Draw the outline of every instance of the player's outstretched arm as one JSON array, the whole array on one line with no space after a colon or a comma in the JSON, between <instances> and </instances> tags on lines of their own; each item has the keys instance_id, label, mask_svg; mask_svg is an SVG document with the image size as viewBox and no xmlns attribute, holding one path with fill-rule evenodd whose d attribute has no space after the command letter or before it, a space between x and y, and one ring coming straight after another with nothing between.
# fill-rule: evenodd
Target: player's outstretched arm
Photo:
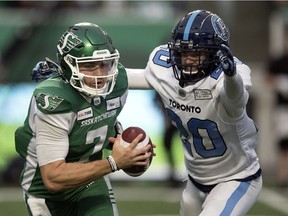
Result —
<instances>
[{"instance_id":1,"label":"player's outstretched arm","mask_svg":"<svg viewBox=\"0 0 288 216\"><path fill-rule=\"evenodd\" d=\"M145 69L138 69L126 68L127 75L128 79L129 89L152 89L152 87L147 81L144 73Z\"/></svg>"},{"instance_id":2,"label":"player's outstretched arm","mask_svg":"<svg viewBox=\"0 0 288 216\"><path fill-rule=\"evenodd\" d=\"M221 98L225 106L231 115L235 117L240 116L247 103L248 97L248 93L244 86L242 78L237 72L237 70L233 55L229 47L223 44L222 45L222 50L218 51L217 55L218 55L221 66L225 75L224 82L224 86L222 90L221 91Z\"/></svg>"}]
</instances>

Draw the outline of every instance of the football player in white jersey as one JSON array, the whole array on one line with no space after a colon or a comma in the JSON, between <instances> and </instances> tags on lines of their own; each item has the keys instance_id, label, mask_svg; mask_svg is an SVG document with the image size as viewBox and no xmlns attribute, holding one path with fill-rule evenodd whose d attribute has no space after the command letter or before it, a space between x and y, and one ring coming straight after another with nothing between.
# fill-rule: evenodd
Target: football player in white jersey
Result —
<instances>
[{"instance_id":1,"label":"football player in white jersey","mask_svg":"<svg viewBox=\"0 0 288 216\"><path fill-rule=\"evenodd\" d=\"M258 158L255 151L255 147L258 141L258 129L254 122L246 113L246 106L249 95L248 91L251 86L250 68L232 55L229 46L229 31L220 17L208 11L198 10L189 13L182 18L172 32L172 39L168 44L155 48L151 54L145 70L127 69L128 79L130 88L147 88L151 86L160 94L168 116L172 122L179 130L183 146L188 177L187 185L182 195L180 215L185 216L237 216L245 215L255 202L262 188L262 182L261 171Z\"/></svg>"}]
</instances>

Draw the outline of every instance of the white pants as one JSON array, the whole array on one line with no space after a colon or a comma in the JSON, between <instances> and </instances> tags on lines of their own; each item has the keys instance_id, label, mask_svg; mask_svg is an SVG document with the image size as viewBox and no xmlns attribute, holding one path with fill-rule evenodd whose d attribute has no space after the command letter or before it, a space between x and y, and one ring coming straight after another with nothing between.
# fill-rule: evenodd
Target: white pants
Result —
<instances>
[{"instance_id":1,"label":"white pants","mask_svg":"<svg viewBox=\"0 0 288 216\"><path fill-rule=\"evenodd\" d=\"M188 179L186 187L183 192L182 195L180 213L181 216L244 216L254 204L262 188L262 175L254 180L245 182L235 181L230 181L217 184L209 193L205 193L201 191Z\"/></svg>"}]
</instances>

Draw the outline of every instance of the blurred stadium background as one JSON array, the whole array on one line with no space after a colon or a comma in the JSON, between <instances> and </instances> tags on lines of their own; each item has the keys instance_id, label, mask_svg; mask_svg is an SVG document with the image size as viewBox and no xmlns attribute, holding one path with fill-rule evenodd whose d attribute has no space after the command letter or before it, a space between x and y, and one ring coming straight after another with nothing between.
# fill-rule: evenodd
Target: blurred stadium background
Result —
<instances>
[{"instance_id":1,"label":"blurred stadium background","mask_svg":"<svg viewBox=\"0 0 288 216\"><path fill-rule=\"evenodd\" d=\"M10 216L27 215L22 198L21 190L18 184L18 171L21 166L14 149L14 130L22 124L26 114L31 94L35 85L31 80L30 73L35 64L46 57L56 60L56 43L66 28L76 23L86 21L98 24L106 30L112 38L121 55L121 63L130 68L144 68L149 54L155 46L165 43L169 41L171 30L183 15L190 11L198 9L205 9L213 11L221 17L229 27L231 32L231 43L233 54L252 68L253 87L249 104L249 112L260 128L260 138L257 150L263 170L264 182L265 187L258 202L248 215L274 215L280 216L288 215L288 188L279 188L275 180L278 153L274 128L272 122L272 117L274 102L273 89L265 83L266 70L268 59L283 54L284 30L288 20L288 3L283 1L109 1L0 1L0 10L0 130L0 216ZM155 102L155 96L153 91L130 90L127 103L120 119L124 127L135 125L142 127L147 131L157 146L156 153L152 166L143 176L136 178L129 177L121 171L111 176L121 215L129 216L142 215L178 215L179 201L186 176L183 162L181 145L178 138L174 136L173 153L177 164L175 172L179 183L172 188L168 181L168 172L169 168L163 148L163 136L164 120Z\"/></svg>"}]
</instances>

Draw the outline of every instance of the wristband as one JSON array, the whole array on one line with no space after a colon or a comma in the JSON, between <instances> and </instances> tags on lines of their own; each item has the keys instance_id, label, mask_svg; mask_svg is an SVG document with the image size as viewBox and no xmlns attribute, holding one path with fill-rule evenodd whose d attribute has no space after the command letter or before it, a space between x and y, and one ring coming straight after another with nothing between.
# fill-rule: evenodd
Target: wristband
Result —
<instances>
[{"instance_id":1,"label":"wristband","mask_svg":"<svg viewBox=\"0 0 288 216\"><path fill-rule=\"evenodd\" d=\"M118 171L119 169L113 157L111 155L107 157L107 159L110 165L112 172Z\"/></svg>"}]
</instances>

